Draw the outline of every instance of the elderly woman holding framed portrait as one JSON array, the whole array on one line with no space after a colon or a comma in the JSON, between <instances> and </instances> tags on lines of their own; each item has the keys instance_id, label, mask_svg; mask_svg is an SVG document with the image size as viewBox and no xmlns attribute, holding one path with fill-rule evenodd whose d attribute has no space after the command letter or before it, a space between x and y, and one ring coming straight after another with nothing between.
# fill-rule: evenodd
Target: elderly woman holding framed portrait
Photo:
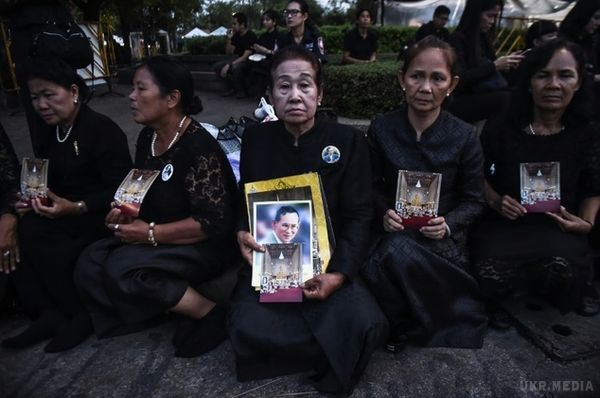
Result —
<instances>
[{"instance_id":1,"label":"elderly woman holding framed portrait","mask_svg":"<svg viewBox=\"0 0 600 398\"><path fill-rule=\"evenodd\" d=\"M250 267L243 268L233 297L229 320L229 332L236 358L238 380L245 381L301 372L313 372L312 382L319 391L349 395L365 368L374 350L383 343L387 334L387 322L370 294L358 277L358 271L367 248L369 227L371 219L370 170L364 167L370 160L364 136L350 127L317 120L315 114L323 92L321 63L311 52L299 46L289 46L275 53L271 70L270 93L279 121L260 124L246 130L242 146L240 171L242 183L246 183L301 174L314 171L320 175L336 242L327 270L303 283L304 301L299 303L259 303L259 293L251 286ZM246 213L240 212L237 241L246 260L252 264L252 251L265 251L249 232ZM336 157L327 157L327 147L335 147Z\"/></svg>"}]
</instances>

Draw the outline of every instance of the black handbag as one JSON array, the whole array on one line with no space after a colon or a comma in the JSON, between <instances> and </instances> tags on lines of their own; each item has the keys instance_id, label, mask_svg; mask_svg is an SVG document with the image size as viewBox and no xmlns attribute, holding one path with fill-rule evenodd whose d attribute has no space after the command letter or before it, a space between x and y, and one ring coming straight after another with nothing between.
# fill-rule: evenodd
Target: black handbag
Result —
<instances>
[{"instance_id":1,"label":"black handbag","mask_svg":"<svg viewBox=\"0 0 600 398\"><path fill-rule=\"evenodd\" d=\"M31 51L34 58L41 57L55 56L63 60L75 69L84 68L93 62L93 52L91 46L90 41L81 29L74 21L65 26L54 23L47 23L42 31L35 36Z\"/></svg>"}]
</instances>

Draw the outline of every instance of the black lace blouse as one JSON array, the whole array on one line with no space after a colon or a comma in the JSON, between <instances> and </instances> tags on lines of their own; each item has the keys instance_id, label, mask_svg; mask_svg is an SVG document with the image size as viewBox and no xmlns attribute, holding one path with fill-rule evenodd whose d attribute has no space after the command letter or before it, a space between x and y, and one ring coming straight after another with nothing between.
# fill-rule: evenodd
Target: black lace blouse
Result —
<instances>
[{"instance_id":1,"label":"black lace blouse","mask_svg":"<svg viewBox=\"0 0 600 398\"><path fill-rule=\"evenodd\" d=\"M191 217L200 224L203 232L208 236L225 234L232 231L237 188L233 174L226 157L216 140L209 133L193 120L177 142L168 150L159 156L151 156L151 145L154 132L151 128L144 128L138 137L135 164L135 168L159 170L160 173L145 197L140 211L140 218L148 222L164 223L176 221Z\"/></svg>"}]
</instances>

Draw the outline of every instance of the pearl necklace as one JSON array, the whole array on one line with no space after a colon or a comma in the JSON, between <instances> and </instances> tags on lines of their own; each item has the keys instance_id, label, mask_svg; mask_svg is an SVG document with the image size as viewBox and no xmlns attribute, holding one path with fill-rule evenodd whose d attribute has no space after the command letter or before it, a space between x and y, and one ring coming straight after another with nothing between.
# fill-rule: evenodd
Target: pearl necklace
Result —
<instances>
[{"instance_id":1,"label":"pearl necklace","mask_svg":"<svg viewBox=\"0 0 600 398\"><path fill-rule=\"evenodd\" d=\"M68 138L70 134L73 127L72 125L66 130L66 134L62 140L60 137L60 133L59 135L60 128L58 124L56 127L56 138L59 143L64 143Z\"/></svg>"},{"instance_id":2,"label":"pearl necklace","mask_svg":"<svg viewBox=\"0 0 600 398\"><path fill-rule=\"evenodd\" d=\"M180 134L181 129L187 116L185 115L181 120L179 124L178 123L178 128L173 138L170 143L169 143L165 152L169 150L174 144L177 140ZM154 131L152 140L151 145L151 154L154 158L156 156L155 151L155 145L157 137L157 135L156 131Z\"/></svg>"},{"instance_id":3,"label":"pearl necklace","mask_svg":"<svg viewBox=\"0 0 600 398\"><path fill-rule=\"evenodd\" d=\"M528 126L530 134L533 135L537 135L533 127L531 122ZM557 133L560 132L561 132L566 128L564 127L566 126L562 125ZM551 135L554 133L550 133L546 135Z\"/></svg>"}]
</instances>

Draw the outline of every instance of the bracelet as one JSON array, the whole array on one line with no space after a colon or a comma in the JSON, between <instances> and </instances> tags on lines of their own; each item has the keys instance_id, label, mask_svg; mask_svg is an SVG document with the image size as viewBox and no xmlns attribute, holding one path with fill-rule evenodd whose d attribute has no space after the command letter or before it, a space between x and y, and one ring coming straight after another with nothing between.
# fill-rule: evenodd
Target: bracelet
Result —
<instances>
[{"instance_id":1,"label":"bracelet","mask_svg":"<svg viewBox=\"0 0 600 398\"><path fill-rule=\"evenodd\" d=\"M149 225L148 235L148 239L149 243L153 246L157 246L158 244L158 243L155 238L154 234L155 222L150 222Z\"/></svg>"},{"instance_id":2,"label":"bracelet","mask_svg":"<svg viewBox=\"0 0 600 398\"><path fill-rule=\"evenodd\" d=\"M87 211L87 207L84 201L79 201L77 202L76 203L78 215L79 213L80 215L86 212Z\"/></svg>"}]
</instances>

